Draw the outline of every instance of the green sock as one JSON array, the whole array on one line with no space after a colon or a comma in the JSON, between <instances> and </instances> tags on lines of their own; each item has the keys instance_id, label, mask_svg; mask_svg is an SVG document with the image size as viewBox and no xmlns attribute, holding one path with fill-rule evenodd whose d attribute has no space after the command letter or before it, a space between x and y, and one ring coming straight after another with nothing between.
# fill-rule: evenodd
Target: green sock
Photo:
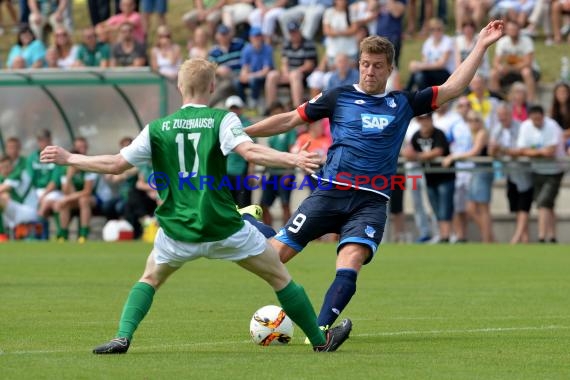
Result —
<instances>
[{"instance_id":1,"label":"green sock","mask_svg":"<svg viewBox=\"0 0 570 380\"><path fill-rule=\"evenodd\" d=\"M313 307L303 287L292 281L283 289L276 292L278 298L285 312L303 331L307 336L314 347L326 344L326 339L323 331L319 329L317 322L317 317Z\"/></svg>"},{"instance_id":2,"label":"green sock","mask_svg":"<svg viewBox=\"0 0 570 380\"><path fill-rule=\"evenodd\" d=\"M69 236L69 229L60 228L59 232L58 230L58 236L56 237L60 238L60 237L66 240L68 240Z\"/></svg>"},{"instance_id":3,"label":"green sock","mask_svg":"<svg viewBox=\"0 0 570 380\"><path fill-rule=\"evenodd\" d=\"M54 213L53 216L56 228L57 234L58 237L61 230L61 225L59 215L59 213Z\"/></svg>"},{"instance_id":4,"label":"green sock","mask_svg":"<svg viewBox=\"0 0 570 380\"><path fill-rule=\"evenodd\" d=\"M90 228L88 227L80 227L79 232L79 236L81 237L88 238L90 230Z\"/></svg>"},{"instance_id":5,"label":"green sock","mask_svg":"<svg viewBox=\"0 0 570 380\"><path fill-rule=\"evenodd\" d=\"M117 337L125 337L131 340L134 332L151 307L155 290L151 285L143 282L138 282L132 288L125 304L123 310L119 324L119 328L117 333Z\"/></svg>"},{"instance_id":6,"label":"green sock","mask_svg":"<svg viewBox=\"0 0 570 380\"><path fill-rule=\"evenodd\" d=\"M0 234L5 234L5 231L3 221L3 217L1 209L0 212Z\"/></svg>"}]
</instances>

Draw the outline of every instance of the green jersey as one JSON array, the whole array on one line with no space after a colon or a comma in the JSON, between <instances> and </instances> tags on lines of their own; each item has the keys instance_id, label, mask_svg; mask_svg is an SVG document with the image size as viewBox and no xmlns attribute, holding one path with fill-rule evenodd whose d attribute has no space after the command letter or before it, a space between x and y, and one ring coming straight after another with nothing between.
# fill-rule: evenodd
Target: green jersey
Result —
<instances>
[{"instance_id":1,"label":"green jersey","mask_svg":"<svg viewBox=\"0 0 570 380\"><path fill-rule=\"evenodd\" d=\"M44 163L40 162L40 151L35 151L28 157L27 162L27 171L31 174L32 178L32 186L37 189L43 189L48 185L52 178L54 170L55 170L56 164L52 163Z\"/></svg>"},{"instance_id":2,"label":"green jersey","mask_svg":"<svg viewBox=\"0 0 570 380\"><path fill-rule=\"evenodd\" d=\"M3 184L7 184L11 187L10 194L11 199L16 202L33 208L37 208L38 204L37 205L38 200L37 195L32 186L31 175L27 170L22 170L18 167L14 167L7 177L3 180Z\"/></svg>"},{"instance_id":3,"label":"green jersey","mask_svg":"<svg viewBox=\"0 0 570 380\"><path fill-rule=\"evenodd\" d=\"M152 121L130 145L122 149L121 153L129 163L136 166L143 164L146 160L151 159L156 187L163 203L158 207L155 213L160 226L169 237L178 241L194 243L217 241L227 238L242 228L244 223L236 209L229 187L230 183L226 173L226 156L240 143L251 140L243 131L242 124L234 113L198 105L187 105L178 111L164 118ZM159 178L168 179L168 184Z\"/></svg>"}]
</instances>

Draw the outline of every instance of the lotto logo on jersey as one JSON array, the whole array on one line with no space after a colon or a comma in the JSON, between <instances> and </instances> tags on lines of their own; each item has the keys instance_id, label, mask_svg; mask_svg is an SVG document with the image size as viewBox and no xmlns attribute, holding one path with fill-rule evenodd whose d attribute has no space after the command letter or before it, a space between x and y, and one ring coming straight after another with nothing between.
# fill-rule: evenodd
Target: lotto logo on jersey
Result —
<instances>
[{"instance_id":1,"label":"lotto logo on jersey","mask_svg":"<svg viewBox=\"0 0 570 380\"><path fill-rule=\"evenodd\" d=\"M388 115L365 114L361 114L362 122L362 131L365 133L374 133L382 130L392 122L395 118L394 116Z\"/></svg>"}]
</instances>

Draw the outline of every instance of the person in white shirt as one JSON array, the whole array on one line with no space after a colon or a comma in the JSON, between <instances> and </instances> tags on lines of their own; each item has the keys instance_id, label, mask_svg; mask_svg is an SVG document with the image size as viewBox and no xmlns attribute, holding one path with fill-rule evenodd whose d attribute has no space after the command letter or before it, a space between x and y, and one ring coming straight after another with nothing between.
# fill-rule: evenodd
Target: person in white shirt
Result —
<instances>
[{"instance_id":1,"label":"person in white shirt","mask_svg":"<svg viewBox=\"0 0 570 380\"><path fill-rule=\"evenodd\" d=\"M529 118L522 123L517 140L517 148L508 152L514 156L529 157L533 159L531 165L534 190L534 200L539 211L538 220L538 237L540 242L556 242L556 219L554 211L555 203L560 187L564 172L560 164L556 159L565 156L562 134L562 128L552 119L545 116L543 107L538 105L529 108Z\"/></svg>"}]
</instances>

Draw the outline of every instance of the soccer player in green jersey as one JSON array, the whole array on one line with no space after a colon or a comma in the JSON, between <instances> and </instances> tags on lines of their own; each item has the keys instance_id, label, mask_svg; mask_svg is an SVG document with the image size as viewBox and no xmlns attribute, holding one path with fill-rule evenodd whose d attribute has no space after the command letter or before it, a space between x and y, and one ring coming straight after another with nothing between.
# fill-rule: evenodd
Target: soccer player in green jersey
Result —
<instances>
[{"instance_id":1,"label":"soccer player in green jersey","mask_svg":"<svg viewBox=\"0 0 570 380\"><path fill-rule=\"evenodd\" d=\"M318 167L319 159L316 154L302 151L298 154L280 152L254 143L243 131L242 124L234 113L207 107L214 88L215 65L203 59L189 59L181 66L178 77L178 88L182 95L183 107L172 114L147 125L131 144L115 155L88 156L70 153L61 147L49 146L41 154L41 161L73 166L84 171L118 174L134 166L152 161L154 178L162 203L157 209L156 214L160 227L142 277L133 287L125 303L115 338L92 351L97 354L114 354L127 352L136 329L150 308L156 290L166 281L168 277L186 262L202 257L229 260L264 279L274 290L286 313L307 334L316 352L335 351L348 337L353 324L347 319L336 327L325 332L319 329L313 307L303 288L294 282L276 252L259 231L240 217L227 186L218 186L226 183L226 156L233 151L243 156L246 160L263 166L298 167L311 172ZM203 186L203 180L207 176L214 186Z\"/></svg>"}]
</instances>

